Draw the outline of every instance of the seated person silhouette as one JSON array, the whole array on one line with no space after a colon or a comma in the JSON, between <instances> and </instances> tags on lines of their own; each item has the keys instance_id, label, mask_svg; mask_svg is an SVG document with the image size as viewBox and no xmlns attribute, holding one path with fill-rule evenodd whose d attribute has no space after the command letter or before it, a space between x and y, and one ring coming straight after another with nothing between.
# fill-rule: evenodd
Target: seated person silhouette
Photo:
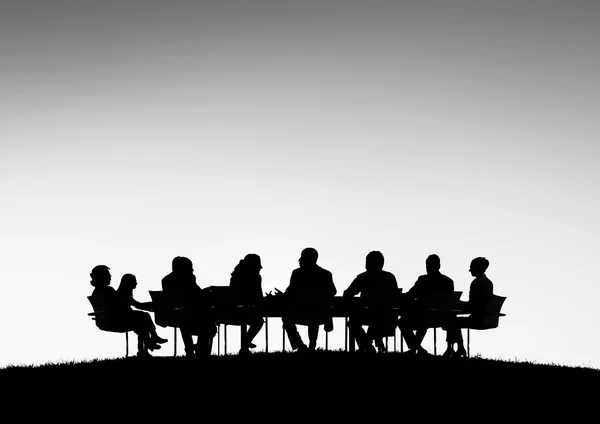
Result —
<instances>
[{"instance_id":1,"label":"seated person silhouette","mask_svg":"<svg viewBox=\"0 0 600 424\"><path fill-rule=\"evenodd\" d=\"M365 271L357 276L343 293L343 297L353 297L359 294L367 309L367 316L351 316L347 325L354 335L359 347L359 351L367 353L374 353L375 349L373 345L374 341L380 353L386 351L383 339L386 335L394 332L396 324L396 317L392 308L394 299L398 291L398 285L395 277L392 273L383 270L384 260L383 254L378 251L372 251L366 257ZM368 331L364 332L363 325L368 324Z\"/></svg>"},{"instance_id":2,"label":"seated person silhouette","mask_svg":"<svg viewBox=\"0 0 600 424\"><path fill-rule=\"evenodd\" d=\"M469 327L482 325L485 318L485 313L486 307L493 296L493 284L485 274L489 265L489 261L483 257L477 257L471 261L469 271L475 279L471 282L468 301L459 301L459 308L471 314L467 317L458 317L446 326L448 347L443 356L452 357L457 357L466 356L466 352L461 331L461 327ZM454 352L453 343L457 343L457 348Z\"/></svg>"},{"instance_id":3,"label":"seated person silhouette","mask_svg":"<svg viewBox=\"0 0 600 424\"><path fill-rule=\"evenodd\" d=\"M315 350L320 326L324 321L325 331L330 332L333 328L332 316L327 316L326 309L329 301L338 293L333 281L331 272L317 265L318 251L310 247L303 250L299 259L299 267L292 272L289 285L284 293L284 299L292 306L292 310L296 309L297 313L292 313L282 318L283 324L293 350L305 351L307 347L297 330L297 324L308 326L309 345L308 349Z\"/></svg>"},{"instance_id":4,"label":"seated person silhouette","mask_svg":"<svg viewBox=\"0 0 600 424\"><path fill-rule=\"evenodd\" d=\"M236 294L243 303L248 306L260 306L263 298L262 283L262 278L259 272L262 268L260 256L252 253L245 256L236 266L231 274L230 283L230 287L235 290ZM252 342L263 326L264 321L258 310L248 316L248 320L245 324L250 324L247 333L243 333L243 337L240 353L247 353L251 349L257 347Z\"/></svg>"},{"instance_id":5,"label":"seated person silhouette","mask_svg":"<svg viewBox=\"0 0 600 424\"><path fill-rule=\"evenodd\" d=\"M94 288L91 296L95 298L101 309L107 311L112 307L116 292L114 288L110 286L111 279L110 268L105 265L97 265L92 270L90 274L92 279L90 283Z\"/></svg>"},{"instance_id":6,"label":"seated person silhouette","mask_svg":"<svg viewBox=\"0 0 600 424\"><path fill-rule=\"evenodd\" d=\"M105 265L99 265L94 267L90 275L92 277L91 284L95 287L91 296L97 300L102 309L108 312L111 317L111 322L118 326L131 328L138 335L138 351L137 355L141 357L150 356L148 350L155 350L160 349L160 344L168 341L157 335L155 326L150 316L147 312L132 310L131 306L140 306L144 309L150 309L149 305L136 302L133 298L133 290L137 284L134 276L130 274L125 274L117 291L110 286L111 276L109 267Z\"/></svg>"},{"instance_id":7,"label":"seated person silhouette","mask_svg":"<svg viewBox=\"0 0 600 424\"><path fill-rule=\"evenodd\" d=\"M402 330L402 335L409 349L406 354L410 355L414 354L425 355L430 355L421 345L427 331L433 320L439 320L446 317L433 314L427 312L426 307L434 292L443 291L454 292L454 283L452 279L444 275L440 271L440 259L438 255L432 254L426 260L426 274L419 277L411 289L401 296L406 311L398 321L398 327Z\"/></svg>"},{"instance_id":8,"label":"seated person silhouette","mask_svg":"<svg viewBox=\"0 0 600 424\"><path fill-rule=\"evenodd\" d=\"M183 311L183 321L180 326L180 330L184 344L186 357L191 358L202 356L209 356L212 348L212 340L216 333L216 326L210 314L207 297L197 284L192 262L189 258L179 256L172 259L172 271L162 279L162 288L164 293L173 296ZM197 335L197 340L194 345L193 335Z\"/></svg>"},{"instance_id":9,"label":"seated person silhouette","mask_svg":"<svg viewBox=\"0 0 600 424\"><path fill-rule=\"evenodd\" d=\"M156 331L156 327L149 313L143 311L152 311L152 302L141 303L135 300L133 296L133 291L137 286L137 282L136 277L132 274L125 274L122 278L119 286L116 291L115 304L115 313L123 314L124 318L131 322L135 332L138 336L138 350L140 347L140 343L143 343L143 350L141 356L149 356L148 349L153 350L160 349L160 344L167 342L167 339L159 337ZM133 311L132 307L139 309Z\"/></svg>"}]
</instances>

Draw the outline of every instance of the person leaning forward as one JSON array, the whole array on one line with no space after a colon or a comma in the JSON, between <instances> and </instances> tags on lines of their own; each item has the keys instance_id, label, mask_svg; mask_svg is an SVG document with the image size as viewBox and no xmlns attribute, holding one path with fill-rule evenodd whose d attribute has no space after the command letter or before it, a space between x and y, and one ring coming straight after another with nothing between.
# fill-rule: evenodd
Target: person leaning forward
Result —
<instances>
[{"instance_id":1,"label":"person leaning forward","mask_svg":"<svg viewBox=\"0 0 600 424\"><path fill-rule=\"evenodd\" d=\"M297 324L308 326L309 345L308 349L315 350L319 331L319 325L324 324L326 332L330 332L334 328L331 316L327 314L327 307L330 301L338 291L334 284L331 272L317 265L318 251L310 247L303 250L299 259L299 267L292 272L289 285L284 293L284 298L292 307L292 312L282 318L284 328L288 336L293 350L307 350L306 346L297 330Z\"/></svg>"}]
</instances>

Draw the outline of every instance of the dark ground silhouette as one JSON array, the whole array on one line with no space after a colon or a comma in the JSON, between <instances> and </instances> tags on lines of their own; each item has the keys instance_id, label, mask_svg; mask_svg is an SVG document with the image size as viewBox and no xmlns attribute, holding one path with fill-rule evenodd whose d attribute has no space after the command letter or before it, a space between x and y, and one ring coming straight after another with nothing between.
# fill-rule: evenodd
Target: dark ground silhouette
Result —
<instances>
[{"instance_id":1,"label":"dark ground silhouette","mask_svg":"<svg viewBox=\"0 0 600 424\"><path fill-rule=\"evenodd\" d=\"M192 417L201 421L212 415L210 421L259 420L268 422L307 419L322 421L354 421L365 413L369 420L390 419L417 419L427 421L445 418L452 422L472 421L471 417L495 422L535 416L536 420L553 417L560 413L569 413L571 423L596 408L596 383L600 381L600 370L476 358L408 357L395 353L372 355L334 351L318 351L306 353L276 352L265 354L214 356L195 361L180 357L133 358L31 367L13 367L0 370L0 386L4 411L46 418L78 417L82 421L113 416L137 418L155 422Z\"/></svg>"}]
</instances>

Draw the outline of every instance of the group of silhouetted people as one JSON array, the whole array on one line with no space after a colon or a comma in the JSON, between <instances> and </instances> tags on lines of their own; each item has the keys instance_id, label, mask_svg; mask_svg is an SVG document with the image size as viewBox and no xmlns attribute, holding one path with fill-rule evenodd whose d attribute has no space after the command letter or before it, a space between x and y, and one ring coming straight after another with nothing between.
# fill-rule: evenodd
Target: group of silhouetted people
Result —
<instances>
[{"instance_id":1,"label":"group of silhouetted people","mask_svg":"<svg viewBox=\"0 0 600 424\"><path fill-rule=\"evenodd\" d=\"M154 323L148 311L152 310L151 303L140 303L133 298L133 291L137 285L136 277L131 274L124 274L117 290L110 286L111 278L110 269L105 265L97 265L91 272L91 284L94 288L92 295L101 306L102 310L107 311L113 325L131 328L138 335L138 356L150 356L149 351L160 349L161 344L168 341L158 336ZM135 311L132 307L138 308Z\"/></svg>"},{"instance_id":2,"label":"group of silhouetted people","mask_svg":"<svg viewBox=\"0 0 600 424\"><path fill-rule=\"evenodd\" d=\"M434 254L426 258L426 271L406 293L401 293L394 275L384 269L384 255L378 251L372 251L366 256L365 271L357 276L343 293L343 298L350 299L359 295L364 307L361 312L350 316L348 326L355 338L360 351L365 353L386 352L384 337L393 336L398 326L408 347L407 355L430 355L421 345L429 327L443 327L447 334L447 348L443 356L466 356L461 329L484 320L486 306L493 295L493 284L485 274L490 262L482 257L472 259L469 271L473 277L467 302L453 299L454 281L440 272L440 257ZM289 285L284 292L277 291L276 297L281 296L288 304L298 306L282 316L283 326L294 351L316 350L320 325L327 332L333 331L333 319L326 311L337 293L331 272L318 265L318 251L310 247L302 251L299 260L299 267L292 272ZM187 358L211 355L213 337L217 334L217 325L210 312L210 297L197 285L192 260L179 256L173 259L171 272L162 279L162 291L176 298L183 315L180 328ZM127 323L138 336L138 356L150 356L149 351L157 350L166 340L157 335L156 328L148 311L154 311L152 302L140 303L133 298L133 291L137 285L135 275L124 274L117 290L110 287L111 274L107 265L97 265L91 272L93 291L92 296L101 301L104 310L113 312L114 319ZM258 306L263 300L260 256L252 252L240 260L231 274L230 287L244 304ZM246 353L255 347L253 340L265 323L258 309L254 314L248 315L245 322L249 327L247 332L242 334L240 353ZM296 325L308 326L308 346L303 342ZM448 294L444 304L432 309L431 302L444 292ZM469 317L457 317L456 309L470 313ZM399 319L394 307L402 303L402 315Z\"/></svg>"}]
</instances>

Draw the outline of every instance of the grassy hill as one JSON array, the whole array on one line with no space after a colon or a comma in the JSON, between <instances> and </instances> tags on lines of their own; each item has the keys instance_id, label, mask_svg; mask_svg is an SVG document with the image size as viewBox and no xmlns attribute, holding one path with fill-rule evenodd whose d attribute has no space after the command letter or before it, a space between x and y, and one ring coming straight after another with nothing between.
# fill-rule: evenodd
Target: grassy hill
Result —
<instances>
[{"instance_id":1,"label":"grassy hill","mask_svg":"<svg viewBox=\"0 0 600 424\"><path fill-rule=\"evenodd\" d=\"M383 419L390 414L397 417L446 418L467 417L478 409L499 416L518 410L538 416L552 417L558 413L581 414L595 411L600 371L596 369L477 358L448 359L440 357L415 358L396 353L369 355L339 351L318 351L305 354L285 352L257 353L248 356L226 355L190 361L183 357L128 358L4 368L0 370L0 387L4 412L14 407L23 412L22 405L27 404L27 413L47 415L61 405L69 411L75 408L101 415L117 408L121 417L150 416L153 423L163 412L172 418L212 412L226 421L244 419L288 420L305 416L309 419L333 418L352 420L364 414Z\"/></svg>"}]
</instances>

